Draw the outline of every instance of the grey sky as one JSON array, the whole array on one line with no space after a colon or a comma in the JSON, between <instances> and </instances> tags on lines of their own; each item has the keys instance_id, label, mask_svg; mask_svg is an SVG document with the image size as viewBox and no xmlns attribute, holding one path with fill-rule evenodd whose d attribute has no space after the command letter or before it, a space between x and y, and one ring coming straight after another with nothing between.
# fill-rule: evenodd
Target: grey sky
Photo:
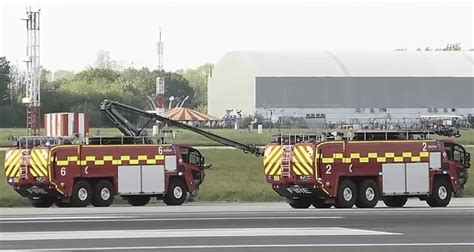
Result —
<instances>
[{"instance_id":1,"label":"grey sky","mask_svg":"<svg viewBox=\"0 0 474 252\"><path fill-rule=\"evenodd\" d=\"M41 9L41 63L48 70L81 70L93 63L99 50L109 50L113 59L123 63L123 67L134 66L156 68L156 44L158 37L158 27L162 25L165 45L164 65L166 70L193 67L209 62L214 63L227 52L233 50L291 50L316 51L320 50L349 51L378 51L406 48L414 50L418 47L442 47L451 42L460 42L464 48L473 48L473 4L470 0L454 3L450 1L432 3L425 1L415 3L408 1L397 3L384 1L379 2L261 1L125 1L88 0L84 1L48 1L0 0L0 55L6 56L12 63L21 62L25 54L25 24L20 19L25 16L25 5Z\"/></svg>"}]
</instances>

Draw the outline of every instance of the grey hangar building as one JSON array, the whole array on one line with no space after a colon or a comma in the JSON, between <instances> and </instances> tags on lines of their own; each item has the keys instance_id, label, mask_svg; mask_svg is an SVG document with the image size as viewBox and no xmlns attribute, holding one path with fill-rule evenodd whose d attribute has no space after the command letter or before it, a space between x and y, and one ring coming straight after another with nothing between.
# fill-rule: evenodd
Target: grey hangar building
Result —
<instances>
[{"instance_id":1,"label":"grey hangar building","mask_svg":"<svg viewBox=\"0 0 474 252\"><path fill-rule=\"evenodd\" d=\"M289 116L309 118L323 118L327 122L341 122L361 118L384 118L392 120L414 120L422 116L455 116L472 117L474 113L474 51L429 51L349 52L332 52L326 51L314 52L256 51L234 51L226 54L217 62L208 81L208 114L220 118L231 110L239 110L244 115L252 115L257 113L275 120L281 116Z\"/></svg>"}]
</instances>

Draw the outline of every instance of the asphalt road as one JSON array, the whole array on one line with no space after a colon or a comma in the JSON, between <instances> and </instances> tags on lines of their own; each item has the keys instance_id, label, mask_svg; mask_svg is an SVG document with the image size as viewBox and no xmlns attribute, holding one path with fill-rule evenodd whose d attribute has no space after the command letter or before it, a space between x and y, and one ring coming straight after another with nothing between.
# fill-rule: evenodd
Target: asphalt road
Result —
<instances>
[{"instance_id":1,"label":"asphalt road","mask_svg":"<svg viewBox=\"0 0 474 252\"><path fill-rule=\"evenodd\" d=\"M467 199L454 199L449 208L428 208L425 203L414 200L409 201L408 207L399 209L380 207L373 209L312 209L295 210L282 203L246 203L240 204L222 203L205 204L191 203L176 207L157 205L142 207L130 207L126 206L103 208L53 208L45 209L23 208L0 208L0 246L1 250L58 251L88 251L101 250L124 251L313 251L474 251L474 198Z\"/></svg>"}]
</instances>

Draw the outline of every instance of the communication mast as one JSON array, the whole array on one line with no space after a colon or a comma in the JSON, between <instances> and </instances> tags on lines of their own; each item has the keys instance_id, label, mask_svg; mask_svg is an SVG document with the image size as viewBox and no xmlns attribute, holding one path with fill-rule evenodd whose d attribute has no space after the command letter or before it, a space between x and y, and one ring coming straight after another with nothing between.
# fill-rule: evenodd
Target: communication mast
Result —
<instances>
[{"instance_id":1,"label":"communication mast","mask_svg":"<svg viewBox=\"0 0 474 252\"><path fill-rule=\"evenodd\" d=\"M25 96L21 102L27 106L27 135L39 135L40 123L40 78L41 74L40 63L40 10L36 11L32 11L30 6L26 12L27 16L24 20L26 21L27 35L26 60L25 60L27 69L25 78L26 82L26 89Z\"/></svg>"},{"instance_id":2,"label":"communication mast","mask_svg":"<svg viewBox=\"0 0 474 252\"><path fill-rule=\"evenodd\" d=\"M158 67L159 75L156 80L156 108L157 112L159 115L163 115L164 113L165 98L164 94L165 90L164 76L163 57L163 45L161 31L161 26L159 29L159 40L157 44Z\"/></svg>"}]
</instances>

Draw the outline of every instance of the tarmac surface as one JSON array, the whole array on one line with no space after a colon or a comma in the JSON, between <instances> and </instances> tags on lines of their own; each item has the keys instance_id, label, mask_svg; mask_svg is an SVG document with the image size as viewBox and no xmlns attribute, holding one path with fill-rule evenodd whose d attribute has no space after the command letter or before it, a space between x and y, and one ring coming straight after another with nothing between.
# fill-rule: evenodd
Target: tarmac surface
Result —
<instances>
[{"instance_id":1,"label":"tarmac surface","mask_svg":"<svg viewBox=\"0 0 474 252\"><path fill-rule=\"evenodd\" d=\"M429 208L424 201L410 200L404 208L385 208L381 202L375 209L292 209L284 202L266 203L188 203L181 206L171 207L158 204L141 207L120 206L104 208L49 208L45 209L25 208L0 208L0 248L4 251L142 251L328 251L474 251L474 198L454 198L448 208Z\"/></svg>"}]
</instances>

